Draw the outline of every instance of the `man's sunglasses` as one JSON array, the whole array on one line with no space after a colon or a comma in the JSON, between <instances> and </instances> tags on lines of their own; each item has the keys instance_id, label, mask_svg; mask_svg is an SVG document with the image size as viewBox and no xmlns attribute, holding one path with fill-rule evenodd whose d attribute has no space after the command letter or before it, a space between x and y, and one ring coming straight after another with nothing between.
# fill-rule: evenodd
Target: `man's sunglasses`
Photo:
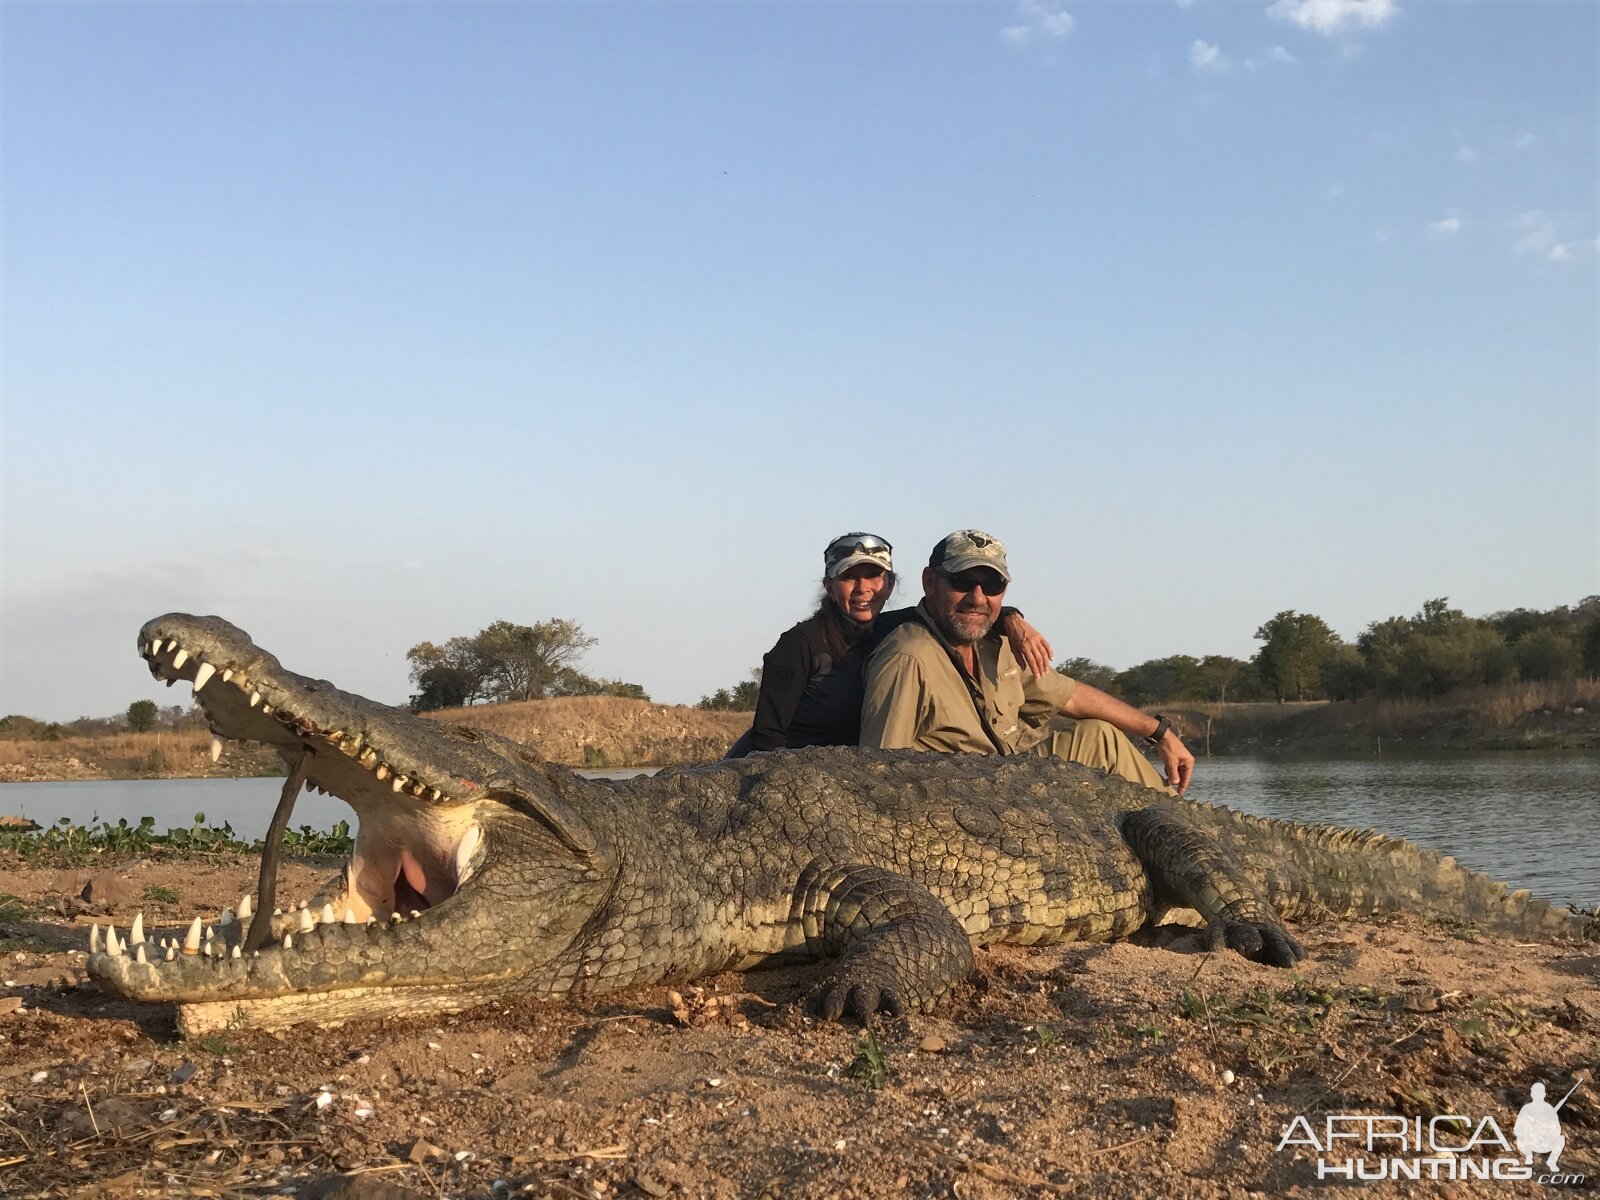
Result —
<instances>
[{"instance_id":1,"label":"man's sunglasses","mask_svg":"<svg viewBox=\"0 0 1600 1200\"><path fill-rule=\"evenodd\" d=\"M974 568L954 574L940 570L941 576L952 590L959 593L968 593L980 588L989 596L996 596L1002 594L1009 584L997 571L989 568Z\"/></svg>"}]
</instances>

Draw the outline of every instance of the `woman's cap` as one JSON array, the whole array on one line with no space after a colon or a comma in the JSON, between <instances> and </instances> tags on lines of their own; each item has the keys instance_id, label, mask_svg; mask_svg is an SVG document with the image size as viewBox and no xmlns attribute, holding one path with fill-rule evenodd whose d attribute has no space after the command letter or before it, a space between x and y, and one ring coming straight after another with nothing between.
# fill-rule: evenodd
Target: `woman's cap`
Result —
<instances>
[{"instance_id":1,"label":"woman's cap","mask_svg":"<svg viewBox=\"0 0 1600 1200\"><path fill-rule=\"evenodd\" d=\"M892 572L892 545L886 540L870 533L852 532L836 537L824 551L825 572L827 579L836 579L855 566L868 563L881 567L885 572Z\"/></svg>"}]
</instances>

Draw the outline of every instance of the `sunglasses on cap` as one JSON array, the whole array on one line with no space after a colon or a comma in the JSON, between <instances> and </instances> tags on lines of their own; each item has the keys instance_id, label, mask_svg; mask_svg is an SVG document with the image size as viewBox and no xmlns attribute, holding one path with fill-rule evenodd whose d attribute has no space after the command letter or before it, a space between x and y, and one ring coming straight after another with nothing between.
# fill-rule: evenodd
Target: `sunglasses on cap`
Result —
<instances>
[{"instance_id":1,"label":"sunglasses on cap","mask_svg":"<svg viewBox=\"0 0 1600 1200\"><path fill-rule=\"evenodd\" d=\"M829 561L837 560L857 553L872 554L882 553L892 554L893 547L888 541L872 534L855 532L842 535L829 544L825 552L825 559Z\"/></svg>"},{"instance_id":2,"label":"sunglasses on cap","mask_svg":"<svg viewBox=\"0 0 1600 1200\"><path fill-rule=\"evenodd\" d=\"M1008 583L999 573L991 568L970 568L954 574L942 570L938 572L952 591L959 593L968 593L981 588L988 596L998 596L1007 589Z\"/></svg>"}]
</instances>

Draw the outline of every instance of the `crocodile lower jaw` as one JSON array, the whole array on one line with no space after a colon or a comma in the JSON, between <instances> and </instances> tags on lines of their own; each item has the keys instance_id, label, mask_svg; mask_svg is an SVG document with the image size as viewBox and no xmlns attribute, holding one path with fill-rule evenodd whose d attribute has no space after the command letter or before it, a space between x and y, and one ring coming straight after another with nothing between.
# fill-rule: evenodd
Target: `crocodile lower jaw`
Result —
<instances>
[{"instance_id":1,"label":"crocodile lower jaw","mask_svg":"<svg viewBox=\"0 0 1600 1200\"><path fill-rule=\"evenodd\" d=\"M283 1029L296 1024L308 1023L323 1027L336 1027L353 1020L373 1020L387 1017L453 1013L476 1005L498 993L494 986L467 984L411 986L398 988L380 987L351 988L319 993L297 993L265 998L239 999L177 1003L178 1030L184 1038L195 1038L219 1031Z\"/></svg>"}]
</instances>

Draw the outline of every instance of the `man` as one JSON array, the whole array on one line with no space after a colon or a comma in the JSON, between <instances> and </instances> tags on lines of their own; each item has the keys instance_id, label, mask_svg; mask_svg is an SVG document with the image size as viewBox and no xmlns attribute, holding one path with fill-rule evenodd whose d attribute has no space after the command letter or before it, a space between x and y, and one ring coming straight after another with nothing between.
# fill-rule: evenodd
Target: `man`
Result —
<instances>
[{"instance_id":1,"label":"man","mask_svg":"<svg viewBox=\"0 0 1600 1200\"><path fill-rule=\"evenodd\" d=\"M883 641L868 661L860 738L861 746L1009 754L1025 752L1052 754L1105 770L1150 787L1183 793L1191 779L1195 760L1165 717L1152 717L1092 687L1055 673L1036 677L1021 667L1005 641L992 631L1011 577L1003 544L982 531L956 530L936 545L922 574L924 597L916 611L919 619L906 622ZM1164 782L1129 739L1138 738L1158 751L1167 776ZM1049 732L1046 724L1058 713L1076 719L1071 732Z\"/></svg>"}]
</instances>

